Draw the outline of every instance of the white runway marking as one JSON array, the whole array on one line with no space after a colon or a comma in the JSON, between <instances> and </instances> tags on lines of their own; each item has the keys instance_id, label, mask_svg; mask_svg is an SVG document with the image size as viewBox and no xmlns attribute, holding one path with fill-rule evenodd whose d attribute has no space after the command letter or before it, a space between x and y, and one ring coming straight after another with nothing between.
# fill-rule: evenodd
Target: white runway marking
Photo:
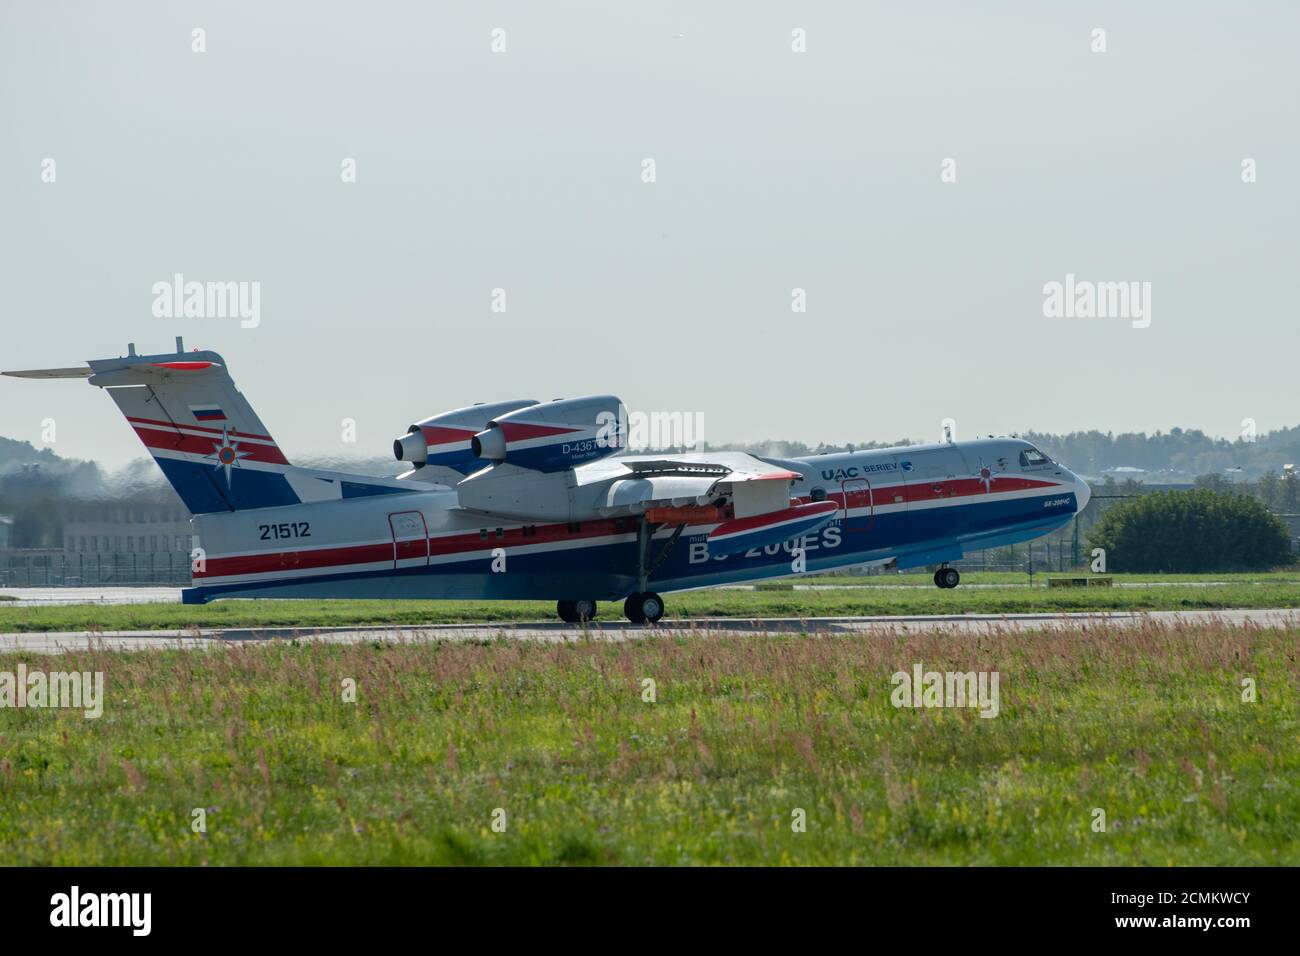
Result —
<instances>
[{"instance_id":1,"label":"white runway marking","mask_svg":"<svg viewBox=\"0 0 1300 956\"><path fill-rule=\"evenodd\" d=\"M194 649L238 643L296 639L334 643L468 641L504 639L556 642L582 640L622 640L671 637L746 634L881 632L946 630L965 633L1024 632L1065 629L1131 627L1146 624L1219 624L1237 627L1300 627L1300 609L1254 609L1246 610L1048 613L993 615L914 615L906 616L738 619L734 618L706 618L686 622L666 621L654 626L634 625L624 621L596 622L586 629L557 622L325 628L287 627L90 632L0 633L0 653L22 651L48 654L95 648L124 651L169 648Z\"/></svg>"}]
</instances>

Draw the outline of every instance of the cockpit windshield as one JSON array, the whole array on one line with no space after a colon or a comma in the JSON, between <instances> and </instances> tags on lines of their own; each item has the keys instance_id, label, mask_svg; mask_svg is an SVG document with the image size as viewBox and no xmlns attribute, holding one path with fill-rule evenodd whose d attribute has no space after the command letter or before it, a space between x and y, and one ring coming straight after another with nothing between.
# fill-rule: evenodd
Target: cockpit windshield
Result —
<instances>
[{"instance_id":1,"label":"cockpit windshield","mask_svg":"<svg viewBox=\"0 0 1300 956\"><path fill-rule=\"evenodd\" d=\"M1031 448L1021 452L1019 458L1021 467L1031 467L1051 464L1051 459L1035 448Z\"/></svg>"}]
</instances>

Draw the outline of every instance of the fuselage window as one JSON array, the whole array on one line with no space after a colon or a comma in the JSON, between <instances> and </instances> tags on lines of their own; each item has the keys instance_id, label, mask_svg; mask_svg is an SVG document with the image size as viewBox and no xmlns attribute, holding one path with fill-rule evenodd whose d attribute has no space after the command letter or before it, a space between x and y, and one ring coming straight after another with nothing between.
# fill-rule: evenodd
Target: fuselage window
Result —
<instances>
[{"instance_id":1,"label":"fuselage window","mask_svg":"<svg viewBox=\"0 0 1300 956\"><path fill-rule=\"evenodd\" d=\"M818 502L826 500L826 490L822 487L815 487L811 489L810 497L812 502Z\"/></svg>"},{"instance_id":2,"label":"fuselage window","mask_svg":"<svg viewBox=\"0 0 1300 956\"><path fill-rule=\"evenodd\" d=\"M1050 464L1050 459L1045 455L1036 449L1028 449L1020 453L1019 459L1022 467L1030 467Z\"/></svg>"}]
</instances>

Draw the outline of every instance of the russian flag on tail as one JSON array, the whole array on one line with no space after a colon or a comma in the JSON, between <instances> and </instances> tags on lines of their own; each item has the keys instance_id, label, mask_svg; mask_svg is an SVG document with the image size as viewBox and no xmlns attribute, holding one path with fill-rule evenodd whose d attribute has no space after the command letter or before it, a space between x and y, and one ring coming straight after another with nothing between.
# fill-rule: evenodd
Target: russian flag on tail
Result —
<instances>
[{"instance_id":1,"label":"russian flag on tail","mask_svg":"<svg viewBox=\"0 0 1300 956\"><path fill-rule=\"evenodd\" d=\"M216 405L192 405L188 407L196 420L202 422L223 421L227 420L227 417L221 408Z\"/></svg>"}]
</instances>

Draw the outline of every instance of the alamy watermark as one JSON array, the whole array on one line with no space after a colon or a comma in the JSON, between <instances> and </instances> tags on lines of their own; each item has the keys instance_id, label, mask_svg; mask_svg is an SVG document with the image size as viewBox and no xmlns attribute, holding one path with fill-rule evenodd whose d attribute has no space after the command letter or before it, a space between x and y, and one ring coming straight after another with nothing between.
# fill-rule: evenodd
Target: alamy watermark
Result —
<instances>
[{"instance_id":1,"label":"alamy watermark","mask_svg":"<svg viewBox=\"0 0 1300 956\"><path fill-rule=\"evenodd\" d=\"M54 927L129 927L135 937L149 936L151 929L151 893L82 893L78 885L72 885L69 893L56 893L51 898L50 924Z\"/></svg>"},{"instance_id":2,"label":"alamy watermark","mask_svg":"<svg viewBox=\"0 0 1300 956\"><path fill-rule=\"evenodd\" d=\"M104 672L57 672L29 671L24 663L19 663L16 672L0 670L0 708L82 709L86 719L97 719L103 714Z\"/></svg>"},{"instance_id":3,"label":"alamy watermark","mask_svg":"<svg viewBox=\"0 0 1300 956\"><path fill-rule=\"evenodd\" d=\"M242 328L256 328L260 323L260 281L187 281L182 273L176 273L170 281L162 280L154 283L151 290L153 295L152 314L158 318L238 318Z\"/></svg>"},{"instance_id":4,"label":"alamy watermark","mask_svg":"<svg viewBox=\"0 0 1300 956\"><path fill-rule=\"evenodd\" d=\"M629 412L621 405L618 414L608 411L599 413L597 417L598 431L596 441L601 447L624 448L634 451L675 448L704 451L704 416L702 412L665 411Z\"/></svg>"},{"instance_id":5,"label":"alamy watermark","mask_svg":"<svg viewBox=\"0 0 1300 956\"><path fill-rule=\"evenodd\" d=\"M1048 318L1115 318L1132 320L1132 328L1146 328L1151 325L1152 312L1151 307L1152 283L1148 281L1107 281L1077 280L1073 273L1067 273L1064 282L1050 281L1043 286L1043 315Z\"/></svg>"},{"instance_id":6,"label":"alamy watermark","mask_svg":"<svg viewBox=\"0 0 1300 956\"><path fill-rule=\"evenodd\" d=\"M912 672L896 671L890 679L895 688L891 694L891 702L895 708L978 707L980 718L994 718L1000 712L1000 674L996 671L946 672L924 671L920 662L913 665Z\"/></svg>"}]
</instances>

